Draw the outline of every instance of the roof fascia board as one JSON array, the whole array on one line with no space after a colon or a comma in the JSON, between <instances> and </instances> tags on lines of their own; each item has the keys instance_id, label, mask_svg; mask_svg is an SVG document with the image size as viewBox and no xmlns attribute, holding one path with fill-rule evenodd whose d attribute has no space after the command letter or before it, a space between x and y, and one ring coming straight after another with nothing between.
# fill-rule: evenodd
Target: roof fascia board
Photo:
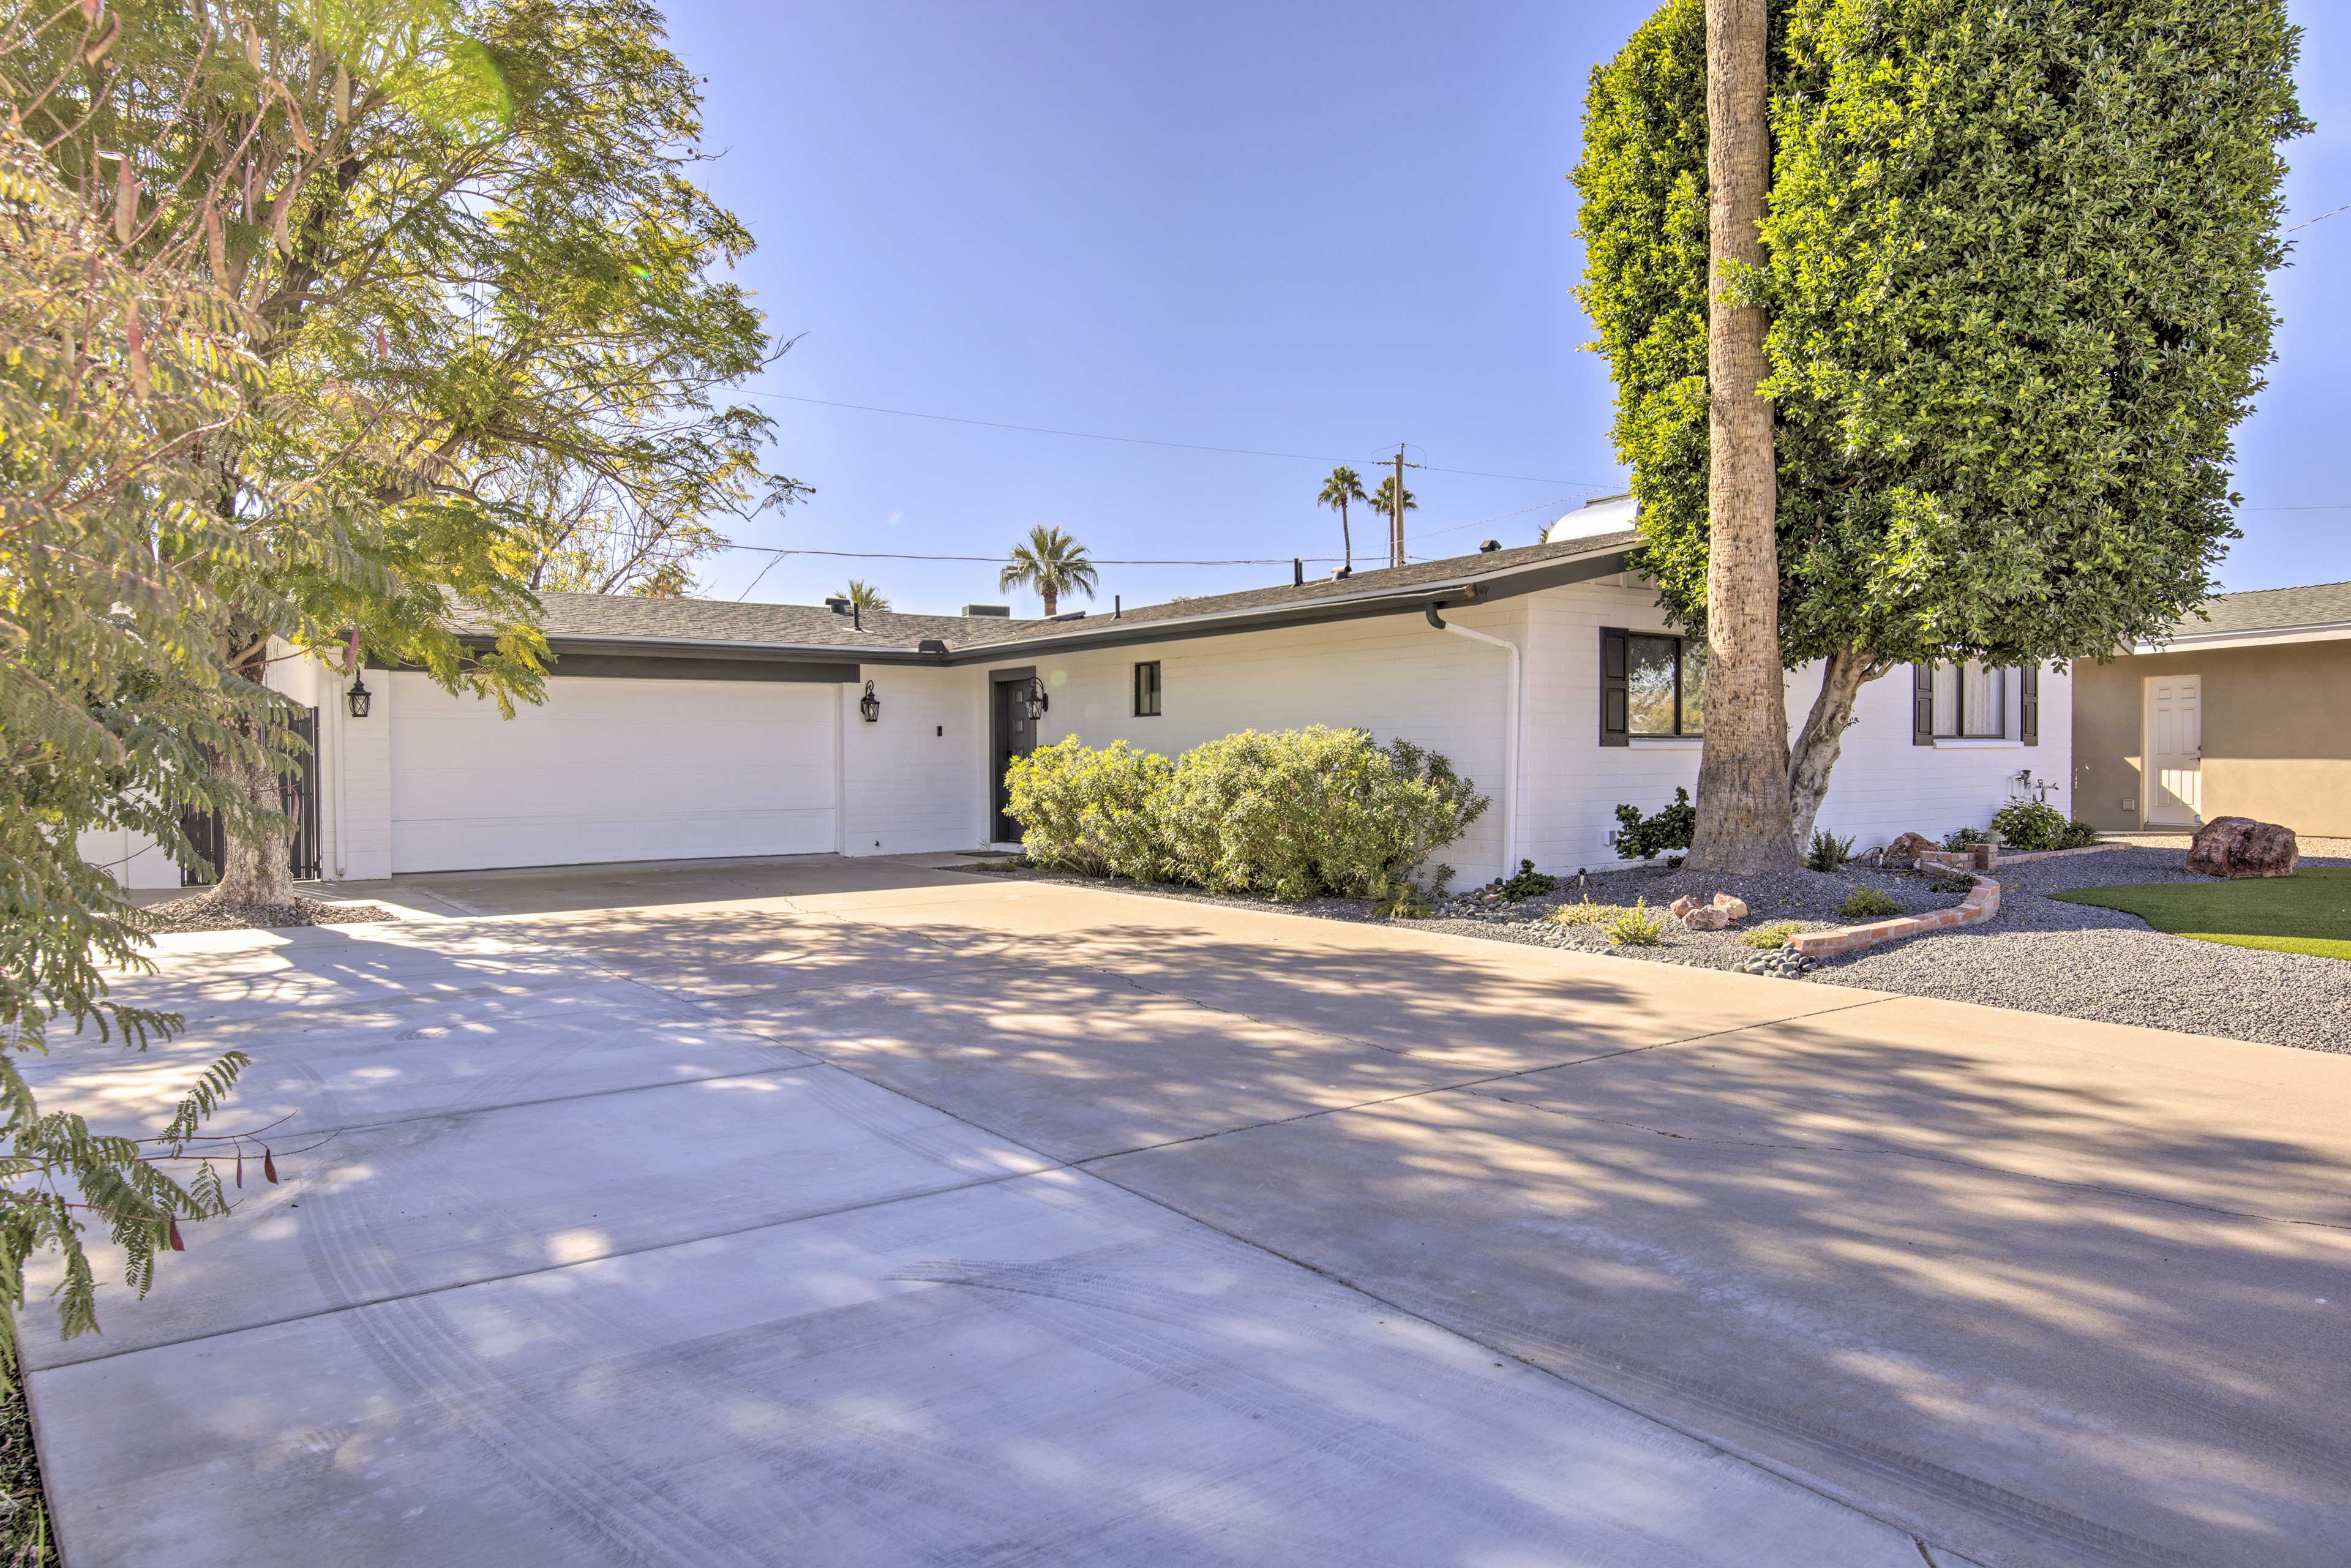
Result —
<instances>
[{"instance_id":1,"label":"roof fascia board","mask_svg":"<svg viewBox=\"0 0 2351 1568\"><path fill-rule=\"evenodd\" d=\"M1570 558L1486 575L1437 580L1367 595L1287 602L1195 617L1173 618L1123 627L1114 621L1087 631L1044 637L1018 637L950 651L946 663L958 665L1003 661L1040 653L1214 637L1276 627L1420 612L1433 601L1458 605L1511 598L1552 587L1616 575L1627 570L1628 548L1596 556Z\"/></svg>"},{"instance_id":2,"label":"roof fascia board","mask_svg":"<svg viewBox=\"0 0 2351 1568\"><path fill-rule=\"evenodd\" d=\"M2207 632L2177 635L2163 642L2136 643L2129 651L2135 654L2152 654L2214 648L2279 645L2299 643L2351 640L2351 622L2300 627L2252 628L2228 632Z\"/></svg>"}]
</instances>

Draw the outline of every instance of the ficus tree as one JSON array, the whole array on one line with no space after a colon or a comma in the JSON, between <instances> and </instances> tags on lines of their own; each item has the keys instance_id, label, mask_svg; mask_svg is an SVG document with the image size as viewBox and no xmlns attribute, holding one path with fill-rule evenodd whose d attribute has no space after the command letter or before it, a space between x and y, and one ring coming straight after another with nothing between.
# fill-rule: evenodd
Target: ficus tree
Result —
<instances>
[{"instance_id":1,"label":"ficus tree","mask_svg":"<svg viewBox=\"0 0 2351 1568\"><path fill-rule=\"evenodd\" d=\"M285 652L378 658L507 706L540 696L545 659L532 586L684 588L691 557L718 541L702 519L790 499L799 487L761 465L769 420L719 395L775 351L747 294L716 273L750 248L748 233L695 183L699 84L663 43L657 12L635 0L366 0L279 6L249 17L213 5L134 1L119 8L123 43L74 77L50 155L68 180L88 180L100 149L128 149L160 208L175 214L197 189L225 192L204 211L204 267L250 311L265 416L204 444L220 522L258 537L255 561L219 573L223 656L251 683ZM216 896L235 904L286 903L292 892L281 833L231 837ZM340 530L331 552L307 522L280 527L249 503L256 486L300 493ZM193 91L136 91L140 61L194 61ZM252 769L232 778L257 805L274 798L275 777ZM460 640L460 616L490 631L486 646ZM225 133L258 112L262 134L240 142Z\"/></svg>"},{"instance_id":2,"label":"ficus tree","mask_svg":"<svg viewBox=\"0 0 2351 1568\"><path fill-rule=\"evenodd\" d=\"M1766 393L1774 406L1780 650L1786 667L1819 662L1823 685L1790 751L1793 837L1808 836L1863 686L1901 664L1977 660L1998 666L2102 657L2167 625L2204 599L2231 538L2232 432L2262 385L2274 323L2264 278L2283 262L2280 142L2307 129L2292 82L2299 39L2280 0L2177 0L2121 9L2064 0L1801 0L1774 5L1771 45L1772 177L1760 261L1739 286L1768 316ZM1703 629L1708 612L1708 168L1704 0L1669 0L1591 80L1578 184L1588 266L1580 293L1618 387L1614 435L1641 502L1644 564L1677 620ZM1708 692L1710 726L1727 695Z\"/></svg>"}]
</instances>

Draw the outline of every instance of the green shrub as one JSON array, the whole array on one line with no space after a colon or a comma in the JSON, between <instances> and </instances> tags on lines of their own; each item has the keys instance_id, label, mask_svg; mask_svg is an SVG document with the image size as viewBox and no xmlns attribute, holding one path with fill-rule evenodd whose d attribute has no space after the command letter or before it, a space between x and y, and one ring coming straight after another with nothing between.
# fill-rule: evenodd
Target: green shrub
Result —
<instances>
[{"instance_id":1,"label":"green shrub","mask_svg":"<svg viewBox=\"0 0 2351 1568\"><path fill-rule=\"evenodd\" d=\"M1947 836L1944 846L1949 849L1956 850L1991 841L1991 835L1987 831L1970 827L1958 830Z\"/></svg>"},{"instance_id":2,"label":"green shrub","mask_svg":"<svg viewBox=\"0 0 2351 1568\"><path fill-rule=\"evenodd\" d=\"M1852 858L1855 841L1851 837L1840 838L1824 829L1815 831L1805 862L1809 868L1822 873L1834 873Z\"/></svg>"},{"instance_id":3,"label":"green shrub","mask_svg":"<svg viewBox=\"0 0 2351 1568\"><path fill-rule=\"evenodd\" d=\"M1458 840L1490 804L1441 757L1403 739L1381 747L1363 730L1318 727L1274 733L1245 731L1196 747L1178 760L1163 800L1175 876L1213 890L1257 893L1289 901L1327 894L1370 898L1386 906L1398 900L1436 851ZM1440 890L1451 869L1431 866L1426 888Z\"/></svg>"},{"instance_id":4,"label":"green shrub","mask_svg":"<svg viewBox=\"0 0 2351 1568\"><path fill-rule=\"evenodd\" d=\"M1928 890L1939 894L1966 894L1973 888L1976 880L1970 875L1956 872L1931 876L1928 882Z\"/></svg>"},{"instance_id":5,"label":"green shrub","mask_svg":"<svg viewBox=\"0 0 2351 1568\"><path fill-rule=\"evenodd\" d=\"M1514 902L1544 895L1555 891L1557 884L1556 877L1535 871L1532 860L1523 860L1519 871L1502 883L1499 892L1505 900Z\"/></svg>"},{"instance_id":6,"label":"green shrub","mask_svg":"<svg viewBox=\"0 0 2351 1568\"><path fill-rule=\"evenodd\" d=\"M1549 922L1567 926L1604 925L1625 911L1624 906L1596 904L1587 896L1577 903L1556 907L1545 917Z\"/></svg>"},{"instance_id":7,"label":"green shrub","mask_svg":"<svg viewBox=\"0 0 2351 1568\"><path fill-rule=\"evenodd\" d=\"M1737 940L1740 945L1751 948L1772 949L1783 947L1791 937L1802 929L1800 923L1792 921L1782 921L1750 929L1739 935Z\"/></svg>"},{"instance_id":8,"label":"green shrub","mask_svg":"<svg viewBox=\"0 0 2351 1568\"><path fill-rule=\"evenodd\" d=\"M1666 925L1666 917L1647 909L1645 899L1636 899L1636 904L1630 909L1619 908L1605 925L1606 934L1613 945L1643 946L1658 945Z\"/></svg>"},{"instance_id":9,"label":"green shrub","mask_svg":"<svg viewBox=\"0 0 2351 1568\"><path fill-rule=\"evenodd\" d=\"M1844 917L1855 920L1873 920L1898 915L1903 913L1902 906L1887 894L1872 888L1855 887L1840 906L1838 912Z\"/></svg>"},{"instance_id":10,"label":"green shrub","mask_svg":"<svg viewBox=\"0 0 2351 1568\"><path fill-rule=\"evenodd\" d=\"M2021 800L2010 802L1995 813L1991 821L1991 830L2006 846L2021 852L2046 851L2059 848L2070 824L2065 815L2043 802Z\"/></svg>"},{"instance_id":11,"label":"green shrub","mask_svg":"<svg viewBox=\"0 0 2351 1568\"><path fill-rule=\"evenodd\" d=\"M2086 848L2100 842L2100 831L2093 825L2077 818L2069 820L2055 847L2061 849Z\"/></svg>"},{"instance_id":12,"label":"green shrub","mask_svg":"<svg viewBox=\"0 0 2351 1568\"><path fill-rule=\"evenodd\" d=\"M1636 805L1620 804L1614 810L1621 829L1610 836L1610 842L1621 858L1647 860L1667 850L1686 850L1691 846L1695 825L1695 810L1687 789L1677 788L1675 801L1646 819Z\"/></svg>"},{"instance_id":13,"label":"green shrub","mask_svg":"<svg viewBox=\"0 0 2351 1568\"><path fill-rule=\"evenodd\" d=\"M1119 875L1140 881L1164 880L1171 874L1174 854L1166 826L1166 800L1176 768L1165 758L1117 742L1103 749L1092 749L1073 736L1014 760L1007 775L1009 799L1006 813L1023 826L1023 855L1037 864L1099 875Z\"/></svg>"}]
</instances>

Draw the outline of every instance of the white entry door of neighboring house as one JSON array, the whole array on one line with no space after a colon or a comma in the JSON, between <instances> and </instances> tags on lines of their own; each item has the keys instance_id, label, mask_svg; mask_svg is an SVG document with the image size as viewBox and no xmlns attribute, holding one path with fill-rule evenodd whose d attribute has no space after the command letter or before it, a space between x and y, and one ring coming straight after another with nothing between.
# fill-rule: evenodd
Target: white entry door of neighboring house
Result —
<instances>
[{"instance_id":1,"label":"white entry door of neighboring house","mask_svg":"<svg viewBox=\"0 0 2351 1568\"><path fill-rule=\"evenodd\" d=\"M392 868L397 873L631 861L830 852L835 850L837 685L810 684L553 676L543 706L520 705L509 720L490 702L449 696L420 674L394 674L391 708Z\"/></svg>"},{"instance_id":2,"label":"white entry door of neighboring house","mask_svg":"<svg viewBox=\"0 0 2351 1568\"><path fill-rule=\"evenodd\" d=\"M2195 825L2202 821L2200 775L2201 735L2200 675L2186 674L2147 678L2146 739L2147 760L2147 794L2145 818L2150 824Z\"/></svg>"}]
</instances>

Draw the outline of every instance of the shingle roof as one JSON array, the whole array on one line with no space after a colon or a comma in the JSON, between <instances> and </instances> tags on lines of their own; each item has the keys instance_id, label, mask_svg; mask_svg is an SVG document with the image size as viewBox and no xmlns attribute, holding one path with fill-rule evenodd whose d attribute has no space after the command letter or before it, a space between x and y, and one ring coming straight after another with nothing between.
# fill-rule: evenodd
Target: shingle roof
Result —
<instances>
[{"instance_id":1,"label":"shingle roof","mask_svg":"<svg viewBox=\"0 0 2351 1568\"><path fill-rule=\"evenodd\" d=\"M2184 638L2351 623L2351 582L2335 582L2218 595L2202 605L2204 616L2190 612L2173 626L2170 636Z\"/></svg>"},{"instance_id":2,"label":"shingle roof","mask_svg":"<svg viewBox=\"0 0 2351 1568\"><path fill-rule=\"evenodd\" d=\"M1298 607L1302 610L1354 599L1377 600L1388 595L1620 551L1639 541L1637 530L1358 571L1350 576L1125 608L1115 616L1101 611L1047 620L866 612L861 631L849 616L825 607L571 593L542 593L542 629L550 639L624 639L684 643L837 648L881 653L912 653L924 639L939 639L954 651L1106 632L1130 632L1135 626ZM479 623L458 628L478 633L488 629Z\"/></svg>"},{"instance_id":3,"label":"shingle roof","mask_svg":"<svg viewBox=\"0 0 2351 1568\"><path fill-rule=\"evenodd\" d=\"M866 612L857 621L826 607L577 593L542 593L542 628L550 638L630 638L696 643L912 650L922 638L940 638L954 643L967 641L974 626L998 632L1041 624L1038 622Z\"/></svg>"}]
</instances>

